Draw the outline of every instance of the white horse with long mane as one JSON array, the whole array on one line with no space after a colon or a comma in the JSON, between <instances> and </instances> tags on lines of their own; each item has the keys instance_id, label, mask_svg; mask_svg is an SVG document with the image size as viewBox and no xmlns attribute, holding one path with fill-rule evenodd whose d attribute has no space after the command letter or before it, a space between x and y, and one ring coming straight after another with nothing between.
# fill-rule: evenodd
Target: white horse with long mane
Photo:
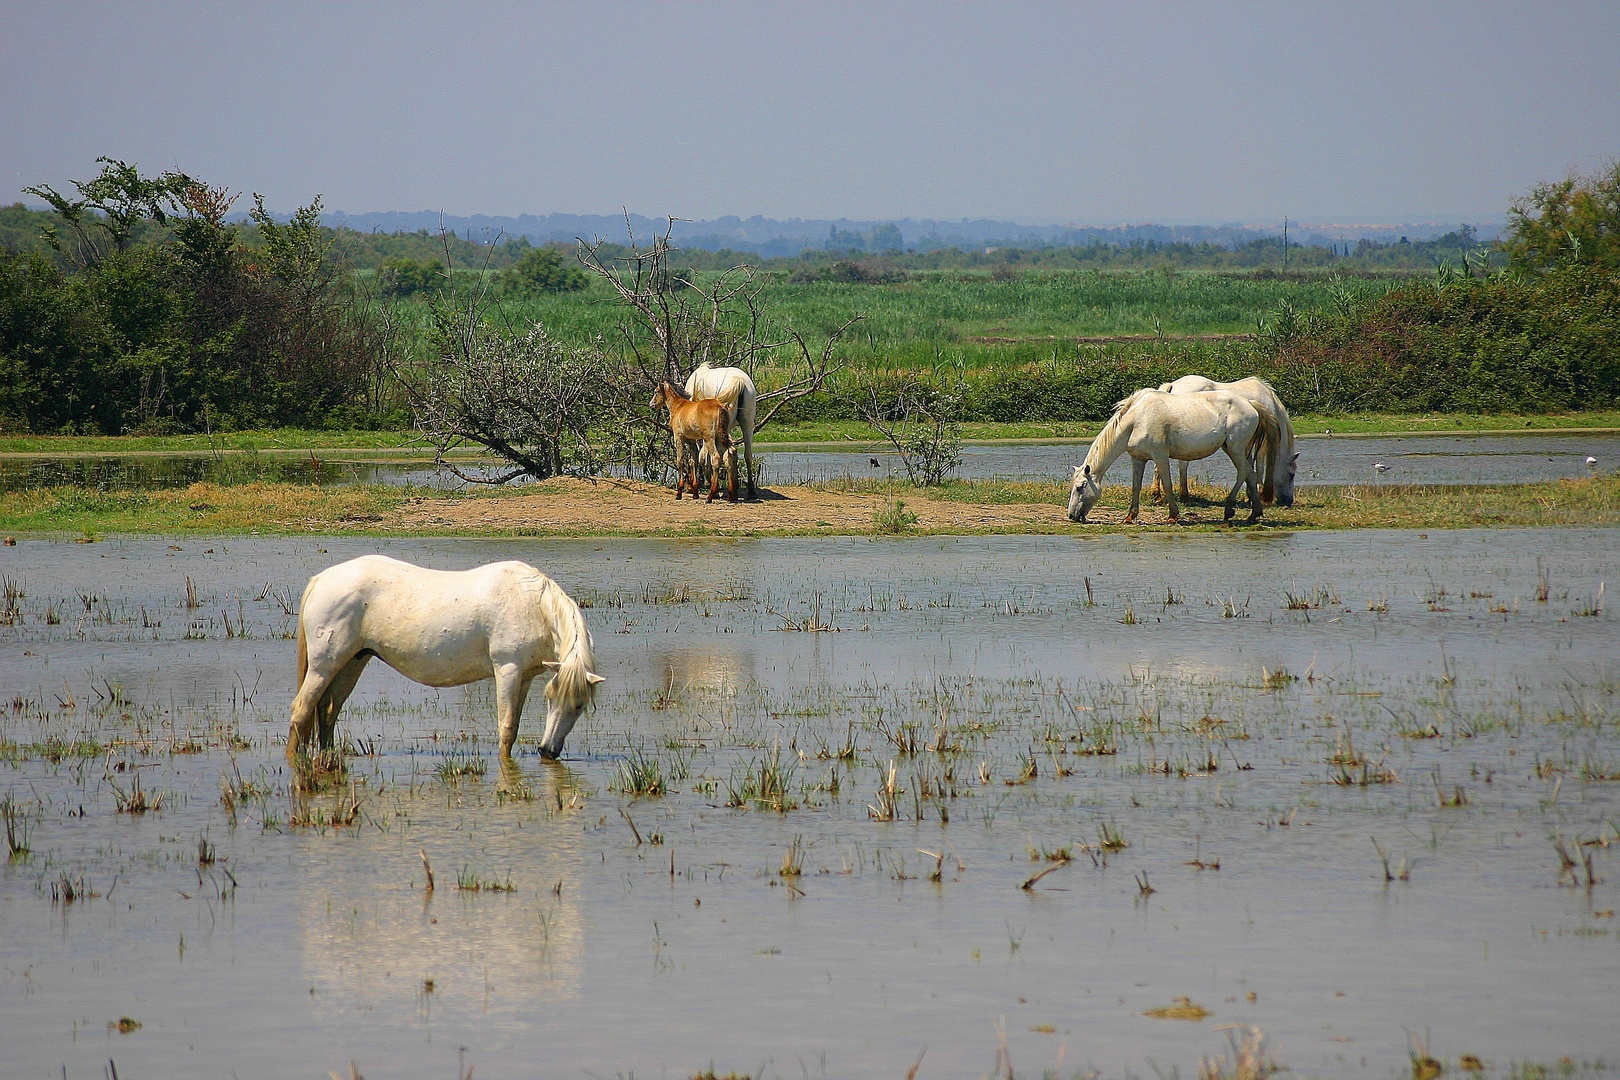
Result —
<instances>
[{"instance_id":1,"label":"white horse with long mane","mask_svg":"<svg viewBox=\"0 0 1620 1080\"><path fill-rule=\"evenodd\" d=\"M1262 510L1253 455L1265 432L1265 421L1249 401L1225 390L1174 395L1146 387L1115 405L1114 412L1090 446L1083 464L1074 468L1068 511L1070 520L1082 523L1101 495L1101 478L1116 458L1127 452L1132 459L1133 487L1127 523L1136 521L1140 508L1140 493L1146 464L1152 460L1160 476L1169 476L1169 459L1198 460L1224 449L1237 470L1238 477L1225 502L1225 520L1233 518L1238 489L1247 485L1251 523L1260 519ZM1180 521L1180 512L1173 489L1166 492L1171 521Z\"/></svg>"},{"instance_id":2,"label":"white horse with long mane","mask_svg":"<svg viewBox=\"0 0 1620 1080\"><path fill-rule=\"evenodd\" d=\"M695 399L716 399L725 404L730 411L732 421L741 428L748 487L748 499L758 499L754 464L752 458L752 441L756 419L758 395L752 379L744 370L734 367L715 367L706 360L696 368L687 379L684 389L688 397Z\"/></svg>"},{"instance_id":3,"label":"white horse with long mane","mask_svg":"<svg viewBox=\"0 0 1620 1080\"><path fill-rule=\"evenodd\" d=\"M321 748L330 748L337 715L370 659L375 656L410 679L429 686L448 687L494 678L501 758L510 758L531 681L544 670L555 673L546 688L547 718L539 749L543 757L556 758L582 711L590 704L603 678L595 673L592 640L577 604L556 583L526 563L508 560L461 572L426 569L382 555L367 555L333 566L313 576L303 592L297 627L299 688L292 704L287 756L294 759L318 728Z\"/></svg>"},{"instance_id":4,"label":"white horse with long mane","mask_svg":"<svg viewBox=\"0 0 1620 1080\"><path fill-rule=\"evenodd\" d=\"M1267 438L1257 454L1257 462L1262 456L1266 463L1261 489L1262 502L1287 507L1293 504L1298 455L1295 449L1295 437L1288 412L1269 383L1254 376L1231 382L1219 382L1200 375L1188 375L1157 387L1160 391L1176 394L1225 390L1243 397L1260 412L1277 432L1277 438ZM1188 462L1182 459L1179 466L1180 498L1188 499ZM1164 476L1156 476L1154 489L1161 489L1167 481Z\"/></svg>"}]
</instances>

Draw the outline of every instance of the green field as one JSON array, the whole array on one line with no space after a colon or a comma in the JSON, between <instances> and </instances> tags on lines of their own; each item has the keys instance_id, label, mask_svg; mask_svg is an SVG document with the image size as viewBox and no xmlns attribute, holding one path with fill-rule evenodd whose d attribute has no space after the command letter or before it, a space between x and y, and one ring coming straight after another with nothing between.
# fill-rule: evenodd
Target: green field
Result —
<instances>
[{"instance_id":1,"label":"green field","mask_svg":"<svg viewBox=\"0 0 1620 1080\"><path fill-rule=\"evenodd\" d=\"M1303 277L1288 280L1211 272L1076 272L1030 273L1012 280L995 280L986 275L939 274L893 284L768 281L762 298L771 329L795 328L814 343L847 319L862 317L846 336L839 355L856 365L879 367L930 367L943 362L973 367L1071 357L1081 348L1103 345L1099 339L1159 339L1142 344L1197 349L1211 338L1254 334L1261 322L1288 304L1300 312L1325 312L1396 287L1403 279ZM491 302L490 320L520 328L537 321L564 339L601 336L612 345L625 314L607 284L595 279L581 292ZM424 336L430 323L428 304L412 299L396 309L407 327Z\"/></svg>"}]
</instances>

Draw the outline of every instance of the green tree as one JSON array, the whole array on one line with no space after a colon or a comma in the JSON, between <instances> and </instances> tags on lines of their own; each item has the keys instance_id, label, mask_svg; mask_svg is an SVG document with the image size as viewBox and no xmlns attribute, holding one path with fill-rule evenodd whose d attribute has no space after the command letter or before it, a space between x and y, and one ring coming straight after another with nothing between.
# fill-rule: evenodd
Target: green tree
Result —
<instances>
[{"instance_id":1,"label":"green tree","mask_svg":"<svg viewBox=\"0 0 1620 1080\"><path fill-rule=\"evenodd\" d=\"M562 252L555 247L539 247L528 250L514 267L501 275L500 287L502 291L514 295L572 292L586 288L588 280L582 268L565 263Z\"/></svg>"},{"instance_id":2,"label":"green tree","mask_svg":"<svg viewBox=\"0 0 1620 1080\"><path fill-rule=\"evenodd\" d=\"M137 167L113 158L101 157L96 160L104 166L100 175L87 182L71 181L80 196L73 200L46 184L23 189L25 193L44 199L72 231L72 239L63 237L55 226L47 227L44 237L51 247L74 257L81 265L90 266L108 255L127 251L140 228L149 221L165 226L170 216L181 213L198 182L182 173L165 172L154 178L142 177Z\"/></svg>"},{"instance_id":3,"label":"green tree","mask_svg":"<svg viewBox=\"0 0 1620 1080\"><path fill-rule=\"evenodd\" d=\"M1572 175L1558 182L1538 184L1529 195L1516 200L1509 208L1509 236L1502 244L1515 267L1540 271L1568 261L1584 262L1612 272L1620 272L1620 161L1615 161L1588 177Z\"/></svg>"},{"instance_id":4,"label":"green tree","mask_svg":"<svg viewBox=\"0 0 1620 1080\"><path fill-rule=\"evenodd\" d=\"M379 270L380 287L384 294L392 296L410 296L433 288L445 279L439 264L429 260L418 261L407 257L396 257L384 260Z\"/></svg>"}]
</instances>

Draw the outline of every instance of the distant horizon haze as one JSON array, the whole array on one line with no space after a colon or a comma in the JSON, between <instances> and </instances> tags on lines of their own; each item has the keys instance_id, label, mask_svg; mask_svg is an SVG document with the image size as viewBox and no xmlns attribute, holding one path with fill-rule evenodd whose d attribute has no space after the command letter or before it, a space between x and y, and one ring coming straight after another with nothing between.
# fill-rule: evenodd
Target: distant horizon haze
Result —
<instances>
[{"instance_id":1,"label":"distant horizon haze","mask_svg":"<svg viewBox=\"0 0 1620 1080\"><path fill-rule=\"evenodd\" d=\"M1357 2L1016 0L990 5L924 0L530 2L474 0L453 7L410 0L127 0L0 1L0 203L31 202L23 188L91 179L101 154L251 194L283 213L321 196L327 209L362 216L391 206L466 215L669 213L700 220L756 214L778 220L989 220L1086 228L1122 223L1200 224L1373 223L1497 220L1536 184L1591 171L1620 156L1620 9L1615 0L1454 0Z\"/></svg>"}]
</instances>

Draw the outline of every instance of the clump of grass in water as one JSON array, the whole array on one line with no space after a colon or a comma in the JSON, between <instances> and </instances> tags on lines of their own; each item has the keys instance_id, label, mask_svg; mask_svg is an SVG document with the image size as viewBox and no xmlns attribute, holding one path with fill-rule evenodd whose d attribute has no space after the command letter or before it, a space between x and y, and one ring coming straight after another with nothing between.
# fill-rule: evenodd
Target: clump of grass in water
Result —
<instances>
[{"instance_id":1,"label":"clump of grass in water","mask_svg":"<svg viewBox=\"0 0 1620 1080\"><path fill-rule=\"evenodd\" d=\"M784 878L796 878L801 876L804 844L802 835L795 835L784 855L778 875Z\"/></svg>"},{"instance_id":2,"label":"clump of grass in water","mask_svg":"<svg viewBox=\"0 0 1620 1080\"><path fill-rule=\"evenodd\" d=\"M1099 847L1104 851L1119 851L1129 846L1129 842L1118 829L1106 822L1099 824Z\"/></svg>"},{"instance_id":3,"label":"clump of grass in water","mask_svg":"<svg viewBox=\"0 0 1620 1080\"><path fill-rule=\"evenodd\" d=\"M1282 1067L1268 1057L1264 1044L1264 1037L1258 1027L1248 1027L1240 1043L1233 1030L1228 1030L1227 1034L1231 1055L1230 1060L1224 1056L1202 1059L1198 1080L1257 1080L1282 1070ZM1244 1030L1240 1025L1236 1030Z\"/></svg>"},{"instance_id":4,"label":"clump of grass in water","mask_svg":"<svg viewBox=\"0 0 1620 1080\"><path fill-rule=\"evenodd\" d=\"M1399 868L1392 871L1389 858L1375 837L1371 839L1382 865L1385 883L1393 881L1408 881L1410 877L1411 866L1407 858L1403 856Z\"/></svg>"},{"instance_id":5,"label":"clump of grass in water","mask_svg":"<svg viewBox=\"0 0 1620 1080\"><path fill-rule=\"evenodd\" d=\"M460 891L477 892L481 891L502 892L515 892L515 887L511 882L509 873L504 880L480 877L470 866L464 864L457 876L456 888Z\"/></svg>"},{"instance_id":6,"label":"clump of grass in water","mask_svg":"<svg viewBox=\"0 0 1620 1080\"><path fill-rule=\"evenodd\" d=\"M772 752L747 766L739 777L735 770L727 782L727 805L733 807L757 806L783 812L796 808L798 804L790 797L789 788L795 769L791 763L783 764L779 747L773 747Z\"/></svg>"},{"instance_id":7,"label":"clump of grass in water","mask_svg":"<svg viewBox=\"0 0 1620 1080\"><path fill-rule=\"evenodd\" d=\"M1341 763L1336 765L1330 778L1334 785L1364 787L1375 785L1399 783L1399 776L1394 770L1386 768L1380 763L1373 763L1363 760L1359 764L1359 775L1353 766Z\"/></svg>"},{"instance_id":8,"label":"clump of grass in water","mask_svg":"<svg viewBox=\"0 0 1620 1080\"><path fill-rule=\"evenodd\" d=\"M480 756L457 750L452 750L446 754L437 767L436 774L442 782L451 783L466 777L482 777L487 771L487 764Z\"/></svg>"},{"instance_id":9,"label":"clump of grass in water","mask_svg":"<svg viewBox=\"0 0 1620 1080\"><path fill-rule=\"evenodd\" d=\"M118 812L138 815L161 810L164 796L161 792L150 795L143 789L139 772L132 776L130 788L127 792L109 778L109 782L114 790Z\"/></svg>"},{"instance_id":10,"label":"clump of grass in water","mask_svg":"<svg viewBox=\"0 0 1620 1080\"><path fill-rule=\"evenodd\" d=\"M880 774L879 783L876 794L876 802L868 805L869 816L878 821L893 821L896 817L896 801L899 791L897 783L897 763L891 759L886 772Z\"/></svg>"},{"instance_id":11,"label":"clump of grass in water","mask_svg":"<svg viewBox=\"0 0 1620 1080\"><path fill-rule=\"evenodd\" d=\"M902 534L906 532L920 520L917 514L906 509L905 501L897 498L890 502L881 504L873 511L873 527L875 532L882 534Z\"/></svg>"},{"instance_id":12,"label":"clump of grass in water","mask_svg":"<svg viewBox=\"0 0 1620 1080\"><path fill-rule=\"evenodd\" d=\"M1299 677L1291 674L1284 668L1279 668L1275 672L1262 667L1262 686L1268 690L1279 690L1291 682L1297 682Z\"/></svg>"},{"instance_id":13,"label":"clump of grass in water","mask_svg":"<svg viewBox=\"0 0 1620 1080\"><path fill-rule=\"evenodd\" d=\"M9 792L5 799L0 800L0 816L3 820L8 848L8 858L14 860L30 854L31 850L27 816Z\"/></svg>"},{"instance_id":14,"label":"clump of grass in water","mask_svg":"<svg viewBox=\"0 0 1620 1080\"><path fill-rule=\"evenodd\" d=\"M626 794L643 797L653 797L666 795L668 788L661 761L655 757L649 757L638 748L633 750L619 763L620 777L620 790Z\"/></svg>"},{"instance_id":15,"label":"clump of grass in water","mask_svg":"<svg viewBox=\"0 0 1620 1080\"><path fill-rule=\"evenodd\" d=\"M289 815L288 824L295 827L307 827L319 829L329 827L346 827L356 823L360 816L360 800L352 785L346 790L335 783L332 788L332 801L330 807L314 805L307 795L295 793L293 809Z\"/></svg>"}]
</instances>

